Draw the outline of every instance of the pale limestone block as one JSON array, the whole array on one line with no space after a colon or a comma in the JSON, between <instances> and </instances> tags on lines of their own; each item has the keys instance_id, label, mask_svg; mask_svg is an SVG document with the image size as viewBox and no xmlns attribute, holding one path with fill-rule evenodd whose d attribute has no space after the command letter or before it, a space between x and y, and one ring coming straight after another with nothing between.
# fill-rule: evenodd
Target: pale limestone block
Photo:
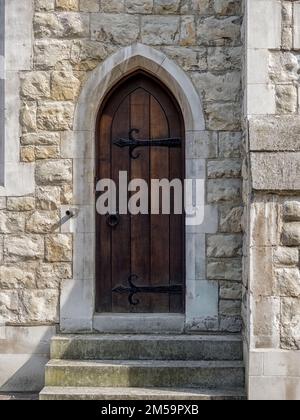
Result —
<instances>
[{"instance_id":1,"label":"pale limestone block","mask_svg":"<svg viewBox=\"0 0 300 420\"><path fill-rule=\"evenodd\" d=\"M283 298L281 308L281 347L284 349L300 350L300 298Z\"/></svg>"},{"instance_id":2,"label":"pale limestone block","mask_svg":"<svg viewBox=\"0 0 300 420\"><path fill-rule=\"evenodd\" d=\"M152 13L154 2L154 0L126 0L126 5L125 3L127 13L131 13L133 14L137 13L144 14L148 14Z\"/></svg>"},{"instance_id":3,"label":"pale limestone block","mask_svg":"<svg viewBox=\"0 0 300 420\"><path fill-rule=\"evenodd\" d=\"M248 115L265 115L269 114L272 115L276 113L276 109L275 88L272 84L248 84L247 95L247 111Z\"/></svg>"},{"instance_id":4,"label":"pale limestone block","mask_svg":"<svg viewBox=\"0 0 300 420\"><path fill-rule=\"evenodd\" d=\"M72 180L72 161L65 159L64 160L50 161L38 161L36 165L36 171L35 175L36 177L36 181L38 185L61 185L66 183L70 183Z\"/></svg>"},{"instance_id":5,"label":"pale limestone block","mask_svg":"<svg viewBox=\"0 0 300 420\"><path fill-rule=\"evenodd\" d=\"M55 0L55 6L57 10L70 11L77 11L79 8L79 0Z\"/></svg>"},{"instance_id":6,"label":"pale limestone block","mask_svg":"<svg viewBox=\"0 0 300 420\"><path fill-rule=\"evenodd\" d=\"M300 117L295 115L291 116L284 115L280 116L266 116L256 117L254 116L249 119L249 132L250 150L257 151L261 150L264 151L293 151L300 150L300 144L299 140L300 132ZM287 131L289 134L287 137Z\"/></svg>"},{"instance_id":7,"label":"pale limestone block","mask_svg":"<svg viewBox=\"0 0 300 420\"><path fill-rule=\"evenodd\" d=\"M15 236L11 235L4 238L4 257L6 262L11 262L33 260L38 260L44 257L44 239L42 236L34 235L21 235Z\"/></svg>"},{"instance_id":8,"label":"pale limestone block","mask_svg":"<svg viewBox=\"0 0 300 420\"><path fill-rule=\"evenodd\" d=\"M283 225L282 235L281 240L282 240L282 244L286 246L295 246L295 247L300 245L300 222L290 222L292 223L287 223Z\"/></svg>"},{"instance_id":9,"label":"pale limestone block","mask_svg":"<svg viewBox=\"0 0 300 420\"><path fill-rule=\"evenodd\" d=\"M257 202L252 203L251 207L250 220L250 245L257 247L264 247L278 245L279 241L278 222L279 224L278 203L271 201L261 202L257 201Z\"/></svg>"},{"instance_id":10,"label":"pale limestone block","mask_svg":"<svg viewBox=\"0 0 300 420\"><path fill-rule=\"evenodd\" d=\"M280 1L266 0L253 0L248 3L248 17L247 28L248 45L250 48L277 49L281 48L281 32L282 14L281 3Z\"/></svg>"},{"instance_id":11,"label":"pale limestone block","mask_svg":"<svg viewBox=\"0 0 300 420\"><path fill-rule=\"evenodd\" d=\"M285 221L300 221L300 201L288 201L284 203L283 210L283 216Z\"/></svg>"},{"instance_id":12,"label":"pale limestone block","mask_svg":"<svg viewBox=\"0 0 300 420\"><path fill-rule=\"evenodd\" d=\"M298 176L300 172L300 153L293 153L288 152L284 153L251 153L250 157L251 159L252 184L254 189L259 190L287 191L300 190L300 177Z\"/></svg>"},{"instance_id":13,"label":"pale limestone block","mask_svg":"<svg viewBox=\"0 0 300 420\"><path fill-rule=\"evenodd\" d=\"M35 206L35 198L33 197L8 197L7 202L7 210L11 211L20 212L34 210Z\"/></svg>"},{"instance_id":14,"label":"pale limestone block","mask_svg":"<svg viewBox=\"0 0 300 420\"><path fill-rule=\"evenodd\" d=\"M207 239L207 256L211 258L230 258L242 256L242 235L222 235L209 235Z\"/></svg>"},{"instance_id":15,"label":"pale limestone block","mask_svg":"<svg viewBox=\"0 0 300 420\"><path fill-rule=\"evenodd\" d=\"M251 305L253 328L253 343L256 348L279 348L280 344L280 298L274 297L259 297L252 301Z\"/></svg>"},{"instance_id":16,"label":"pale limestone block","mask_svg":"<svg viewBox=\"0 0 300 420\"><path fill-rule=\"evenodd\" d=\"M142 28L141 35L143 43L153 45L174 45L178 43L180 34L179 36L180 19L176 16L149 16L145 17L142 17Z\"/></svg>"},{"instance_id":17,"label":"pale limestone block","mask_svg":"<svg viewBox=\"0 0 300 420\"><path fill-rule=\"evenodd\" d=\"M139 33L139 17L137 16L122 14L109 14L103 13L101 14L92 14L91 19L91 28L92 40L102 41L112 41L118 44L123 45L129 45L133 43L137 40Z\"/></svg>"},{"instance_id":18,"label":"pale limestone block","mask_svg":"<svg viewBox=\"0 0 300 420\"><path fill-rule=\"evenodd\" d=\"M73 251L72 240L72 236L67 234L58 234L56 235L47 236L45 240L45 257L47 262L68 262L72 260Z\"/></svg>"}]
</instances>

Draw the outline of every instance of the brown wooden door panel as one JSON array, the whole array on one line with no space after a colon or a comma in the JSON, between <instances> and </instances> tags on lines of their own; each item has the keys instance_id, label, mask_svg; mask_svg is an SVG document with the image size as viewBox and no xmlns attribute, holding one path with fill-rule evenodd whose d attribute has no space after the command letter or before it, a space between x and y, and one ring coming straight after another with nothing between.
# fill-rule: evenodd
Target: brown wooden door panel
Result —
<instances>
[{"instance_id":1,"label":"brown wooden door panel","mask_svg":"<svg viewBox=\"0 0 300 420\"><path fill-rule=\"evenodd\" d=\"M113 228L107 225L105 216L96 215L96 228L97 232L96 247L96 311L101 312L126 313L182 313L184 308L184 280L185 276L184 235L184 215L150 215L151 203L149 192L149 215L120 215L119 224ZM129 180L139 178L145 180L151 188L151 179L184 179L184 131L181 114L172 97L160 83L144 73L140 72L123 81L109 95L99 113L97 128L97 140L96 175L98 179L112 178L118 186L119 171L127 171ZM131 159L128 148L119 148L112 142L119 138L128 138L130 129L140 130L135 138L156 140L162 138L174 137L182 139L182 148L144 147L135 150L140 156L136 159ZM183 284L182 293L176 295L168 293L139 293L133 300L140 300L138 305L129 304L128 295L112 292L119 286L128 286L128 278L132 275L138 276L132 280L139 286L144 287L178 285Z\"/></svg>"}]
</instances>

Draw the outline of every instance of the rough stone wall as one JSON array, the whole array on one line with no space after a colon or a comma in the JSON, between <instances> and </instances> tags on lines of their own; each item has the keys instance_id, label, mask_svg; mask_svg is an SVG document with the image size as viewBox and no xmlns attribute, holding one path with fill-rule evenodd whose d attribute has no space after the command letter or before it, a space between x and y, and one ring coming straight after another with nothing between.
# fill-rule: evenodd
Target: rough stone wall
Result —
<instances>
[{"instance_id":1,"label":"rough stone wall","mask_svg":"<svg viewBox=\"0 0 300 420\"><path fill-rule=\"evenodd\" d=\"M0 288L0 315L4 323L11 325L46 325L59 323L60 284L66 279L72 278L72 235L62 233L60 206L72 205L73 162L69 157L69 133L72 129L74 108L80 91L89 73L115 51L138 41L161 50L180 65L190 76L203 98L206 121L205 146L199 148L200 157L205 159L207 178L207 203L211 205L215 215L208 235L202 235L205 245L200 248L198 257L202 264L200 277L219 286L219 319L207 329L236 332L240 330L242 255L241 214L241 164L240 155L241 133L241 25L242 21L241 0L36 0L33 25L34 45L31 71L20 72L22 108L20 114L20 161L35 166L35 194L24 197L1 197L0 223L1 247ZM203 269L204 253L207 257L207 266Z\"/></svg>"},{"instance_id":2,"label":"rough stone wall","mask_svg":"<svg viewBox=\"0 0 300 420\"><path fill-rule=\"evenodd\" d=\"M244 195L246 206L244 222L245 232L243 290L243 309L246 341L249 347L248 360L248 389L250 399L299 399L300 376L298 367L299 363L300 335L300 270L299 259L300 233L299 229L300 187L299 179L300 167L300 146L299 135L300 129L299 106L299 72L300 40L299 33L300 3L296 1L263 0L247 2L246 20L247 24L245 88L246 138L245 146L246 154L244 177Z\"/></svg>"}]
</instances>

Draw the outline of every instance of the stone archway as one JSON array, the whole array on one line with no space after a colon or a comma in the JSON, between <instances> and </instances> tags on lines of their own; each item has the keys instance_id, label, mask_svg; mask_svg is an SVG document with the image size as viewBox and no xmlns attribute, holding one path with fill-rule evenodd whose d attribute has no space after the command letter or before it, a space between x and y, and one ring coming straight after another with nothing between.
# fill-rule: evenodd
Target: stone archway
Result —
<instances>
[{"instance_id":1,"label":"stone archway","mask_svg":"<svg viewBox=\"0 0 300 420\"><path fill-rule=\"evenodd\" d=\"M73 183L75 211L77 215L73 222L72 231L74 235L74 276L72 280L66 283L62 289L61 308L61 331L66 332L73 332L101 330L104 324L106 330L110 330L112 324L106 318L104 323L94 316L95 309L95 231L94 158L95 128L97 115L102 102L111 88L127 75L139 69L155 75L172 92L180 107L184 118L186 141L186 169L187 177L204 177L202 169L197 174L197 169L200 165L195 164L195 160L193 155L194 145L201 140L201 136L205 129L204 115L201 100L197 91L187 74L164 54L150 47L140 44L135 44L119 51L111 56L93 71L82 90L76 107L72 137L74 156L74 164ZM163 325L156 319L150 318L149 325L159 328L180 331L187 327L204 326L213 321L218 317L217 309L218 291L216 286L207 282L197 282L197 291L194 271L187 269L187 299L190 299L185 316L177 319L170 319ZM205 243L196 245L195 230L191 229L187 234L187 242L192 248L187 251L187 268L196 263L190 260L196 257L195 247L200 246L199 252L205 253ZM212 299L211 308L208 300L202 307L190 304L195 296L203 295L204 299ZM147 325L143 324L143 331L147 330ZM204 289L199 291L199 285ZM123 323L120 319L118 324Z\"/></svg>"}]
</instances>

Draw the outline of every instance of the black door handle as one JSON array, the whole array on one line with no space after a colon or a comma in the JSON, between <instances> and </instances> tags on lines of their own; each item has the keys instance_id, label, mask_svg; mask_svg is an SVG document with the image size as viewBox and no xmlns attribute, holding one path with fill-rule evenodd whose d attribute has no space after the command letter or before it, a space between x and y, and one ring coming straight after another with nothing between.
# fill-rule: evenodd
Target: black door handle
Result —
<instances>
[{"instance_id":1,"label":"black door handle","mask_svg":"<svg viewBox=\"0 0 300 420\"><path fill-rule=\"evenodd\" d=\"M119 224L120 220L120 216L117 214L108 214L106 217L106 221L107 225L113 228L117 226Z\"/></svg>"}]
</instances>

